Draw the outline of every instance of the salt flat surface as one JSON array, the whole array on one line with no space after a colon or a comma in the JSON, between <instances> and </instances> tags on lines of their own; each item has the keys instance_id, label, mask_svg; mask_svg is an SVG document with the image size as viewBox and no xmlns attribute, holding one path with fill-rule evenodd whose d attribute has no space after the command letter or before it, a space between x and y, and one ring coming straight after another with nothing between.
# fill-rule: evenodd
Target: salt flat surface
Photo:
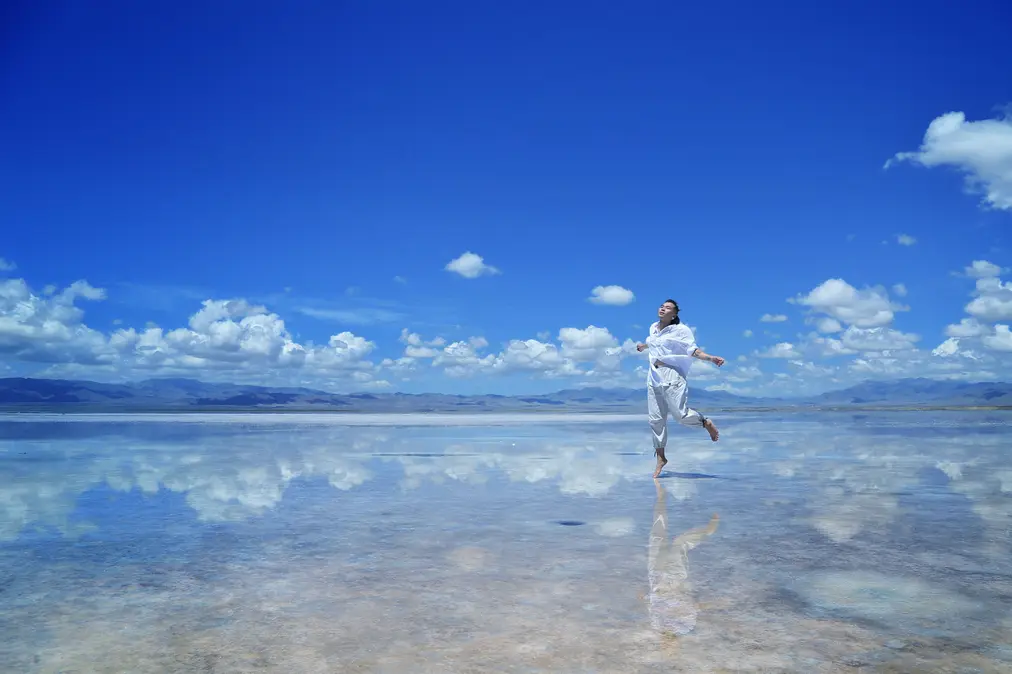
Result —
<instances>
[{"instance_id":1,"label":"salt flat surface","mask_svg":"<svg viewBox=\"0 0 1012 674\"><path fill-rule=\"evenodd\" d=\"M668 468L656 482L644 418L588 424L584 415L543 423L425 425L316 423L294 414L218 423L179 423L180 417L106 415L100 424L71 415L0 421L0 672L799 672L1011 672L1012 663L1012 460L1008 413L931 413L722 415L719 444L691 429L674 428Z\"/></svg>"}]
</instances>

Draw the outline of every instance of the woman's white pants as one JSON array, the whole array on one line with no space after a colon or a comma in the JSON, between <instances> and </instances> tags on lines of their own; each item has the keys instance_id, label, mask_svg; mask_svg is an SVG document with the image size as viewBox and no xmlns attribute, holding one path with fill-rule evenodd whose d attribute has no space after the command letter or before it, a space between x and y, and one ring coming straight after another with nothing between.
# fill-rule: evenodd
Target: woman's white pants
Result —
<instances>
[{"instance_id":1,"label":"woman's white pants","mask_svg":"<svg viewBox=\"0 0 1012 674\"><path fill-rule=\"evenodd\" d=\"M652 432L654 449L665 448L668 439L667 420L669 415L683 425L687 426L700 427L704 425L705 417L687 405L687 381L677 373L672 370L664 383L648 385L648 412L649 424Z\"/></svg>"}]
</instances>

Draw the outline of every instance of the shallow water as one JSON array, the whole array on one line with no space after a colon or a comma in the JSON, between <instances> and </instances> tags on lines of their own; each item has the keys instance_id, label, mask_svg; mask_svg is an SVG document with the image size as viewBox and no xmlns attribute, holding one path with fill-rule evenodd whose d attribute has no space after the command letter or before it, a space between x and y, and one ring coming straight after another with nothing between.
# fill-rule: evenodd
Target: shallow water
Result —
<instances>
[{"instance_id":1,"label":"shallow water","mask_svg":"<svg viewBox=\"0 0 1012 674\"><path fill-rule=\"evenodd\" d=\"M1011 672L1012 664L1012 457L1008 414L909 413L725 415L717 445L700 432L675 427L666 470L656 482L644 420L570 417L396 418L281 415L131 416L0 416L0 671L21 672L930 672Z\"/></svg>"}]
</instances>

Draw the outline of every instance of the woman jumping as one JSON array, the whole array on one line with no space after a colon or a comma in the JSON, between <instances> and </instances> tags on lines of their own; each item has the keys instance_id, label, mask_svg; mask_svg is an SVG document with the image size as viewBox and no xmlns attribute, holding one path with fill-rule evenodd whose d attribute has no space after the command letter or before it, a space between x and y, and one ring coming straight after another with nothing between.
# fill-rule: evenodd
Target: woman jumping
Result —
<instances>
[{"instance_id":1,"label":"woman jumping","mask_svg":"<svg viewBox=\"0 0 1012 674\"><path fill-rule=\"evenodd\" d=\"M713 363L719 367L725 363L723 358L707 354L696 346L692 330L680 323L678 304L669 298L658 309L658 320L650 328L650 333L645 342L637 345L637 351L649 350L648 379L648 415L657 461L654 477L658 476L666 464L665 449L667 438L667 418L669 413L683 425L703 427L715 443L720 435L712 421L687 405L687 377L693 358Z\"/></svg>"}]
</instances>

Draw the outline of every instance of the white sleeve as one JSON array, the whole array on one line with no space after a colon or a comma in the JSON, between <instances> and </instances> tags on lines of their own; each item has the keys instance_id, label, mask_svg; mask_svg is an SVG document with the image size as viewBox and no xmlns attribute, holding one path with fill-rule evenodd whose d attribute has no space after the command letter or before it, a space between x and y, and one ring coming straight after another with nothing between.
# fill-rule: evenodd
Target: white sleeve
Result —
<instances>
[{"instance_id":1,"label":"white sleeve","mask_svg":"<svg viewBox=\"0 0 1012 674\"><path fill-rule=\"evenodd\" d=\"M692 355L698 347L695 343L694 337L690 329L686 328L674 332L665 336L659 340L656 359L668 365L674 365L678 358Z\"/></svg>"}]
</instances>

